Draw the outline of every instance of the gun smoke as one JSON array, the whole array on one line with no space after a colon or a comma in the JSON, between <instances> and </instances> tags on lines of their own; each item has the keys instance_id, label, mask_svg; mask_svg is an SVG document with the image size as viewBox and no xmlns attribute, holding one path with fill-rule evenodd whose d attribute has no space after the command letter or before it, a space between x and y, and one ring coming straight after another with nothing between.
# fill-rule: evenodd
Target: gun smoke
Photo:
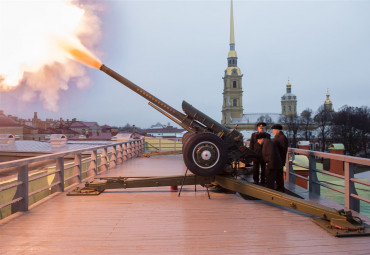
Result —
<instances>
[{"instance_id":1,"label":"gun smoke","mask_svg":"<svg viewBox=\"0 0 370 255\"><path fill-rule=\"evenodd\" d=\"M90 81L86 74L86 68L73 60L77 59L88 65L99 67L100 61L86 48L93 48L100 37L100 21L96 13L99 6L90 4L82 5L81 1L63 0L55 0L51 1L1 1L2 14L0 16L0 39L1 43L0 60L0 89L4 91L17 91L20 95L19 99L31 102L41 100L45 108L51 111L58 111L58 101L60 97L60 92L67 90L73 84L80 89L89 86Z\"/></svg>"}]
</instances>

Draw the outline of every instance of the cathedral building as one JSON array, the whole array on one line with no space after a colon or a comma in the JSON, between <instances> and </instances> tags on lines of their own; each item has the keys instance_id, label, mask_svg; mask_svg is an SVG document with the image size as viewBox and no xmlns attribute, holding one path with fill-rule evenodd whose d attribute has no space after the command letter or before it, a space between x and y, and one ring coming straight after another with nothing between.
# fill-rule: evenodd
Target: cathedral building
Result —
<instances>
[{"instance_id":1,"label":"cathedral building","mask_svg":"<svg viewBox=\"0 0 370 255\"><path fill-rule=\"evenodd\" d=\"M247 139L256 129L256 123L262 121L266 123L268 130L274 124L283 122L285 116L298 117L297 106L297 96L292 93L292 85L288 79L286 86L286 92L281 97L281 113L249 113L245 114L243 111L243 83L242 81L243 75L238 65L238 59L235 47L234 25L233 6L233 1L231 0L230 17L230 35L229 50L227 58L227 67L224 72L223 81L223 91L222 114L221 123L231 129L237 129L245 133ZM332 116L333 107L329 92L327 92L324 104L324 110Z\"/></svg>"},{"instance_id":2,"label":"cathedral building","mask_svg":"<svg viewBox=\"0 0 370 255\"><path fill-rule=\"evenodd\" d=\"M228 66L226 70L223 78L224 82L223 99L222 114L222 119L221 123L228 126L232 124L234 120L241 120L243 116L243 109L242 98L243 94L242 85L242 76L240 69L237 65L237 54L235 50L234 28L233 13L233 3L231 0L230 23L230 48L227 60Z\"/></svg>"},{"instance_id":3,"label":"cathedral building","mask_svg":"<svg viewBox=\"0 0 370 255\"><path fill-rule=\"evenodd\" d=\"M223 79L224 83L223 95L222 114L221 123L230 128L236 128L239 130L255 130L256 128L255 124L260 121L263 121L269 124L277 123L282 114L276 113L257 113L243 114L243 94L242 79L243 75L237 64L238 57L235 48L234 24L233 9L233 1L231 0L230 19L230 41L229 45L230 47L227 59L227 67L225 71Z\"/></svg>"}]
</instances>

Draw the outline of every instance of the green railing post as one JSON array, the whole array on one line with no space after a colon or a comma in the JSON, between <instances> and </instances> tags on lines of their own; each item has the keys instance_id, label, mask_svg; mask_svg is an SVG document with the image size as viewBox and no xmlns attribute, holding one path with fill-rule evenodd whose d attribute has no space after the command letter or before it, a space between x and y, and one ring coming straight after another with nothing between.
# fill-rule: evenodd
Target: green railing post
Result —
<instances>
[{"instance_id":1,"label":"green railing post","mask_svg":"<svg viewBox=\"0 0 370 255\"><path fill-rule=\"evenodd\" d=\"M314 193L318 195L320 195L320 185L318 182L317 174L316 169L316 161L314 153L311 151L310 150L308 158L309 160L309 191Z\"/></svg>"},{"instance_id":2,"label":"green railing post","mask_svg":"<svg viewBox=\"0 0 370 255\"><path fill-rule=\"evenodd\" d=\"M296 180L296 178L294 174L293 164L294 156L294 152L288 151L288 153L286 159L286 182L289 182L295 184Z\"/></svg>"},{"instance_id":3,"label":"green railing post","mask_svg":"<svg viewBox=\"0 0 370 255\"><path fill-rule=\"evenodd\" d=\"M345 161L344 164L345 170L344 168L345 178L345 182L344 205L346 209L349 209L354 210L358 212L360 211L360 207L359 200L355 198L354 198L350 195L353 194L357 195L357 193L354 182L351 181L351 178L354 178L354 164L348 163L350 162Z\"/></svg>"}]
</instances>

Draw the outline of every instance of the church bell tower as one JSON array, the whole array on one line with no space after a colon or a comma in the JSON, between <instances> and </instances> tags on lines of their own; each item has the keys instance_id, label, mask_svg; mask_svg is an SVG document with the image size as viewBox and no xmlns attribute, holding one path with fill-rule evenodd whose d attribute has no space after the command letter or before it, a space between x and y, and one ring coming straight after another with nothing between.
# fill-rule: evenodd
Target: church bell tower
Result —
<instances>
[{"instance_id":1,"label":"church bell tower","mask_svg":"<svg viewBox=\"0 0 370 255\"><path fill-rule=\"evenodd\" d=\"M237 64L237 55L235 49L234 27L233 10L233 1L231 0L230 19L230 48L227 59L228 65L223 78L224 82L223 99L222 114L222 118L221 123L225 125L233 124L233 119L241 119L243 116L242 97L243 93L242 88L242 75L240 70Z\"/></svg>"},{"instance_id":2,"label":"church bell tower","mask_svg":"<svg viewBox=\"0 0 370 255\"><path fill-rule=\"evenodd\" d=\"M291 116L289 115L297 116L297 97L291 92L292 86L288 79L288 83L286 85L286 92L281 98L282 114L286 116Z\"/></svg>"}]
</instances>

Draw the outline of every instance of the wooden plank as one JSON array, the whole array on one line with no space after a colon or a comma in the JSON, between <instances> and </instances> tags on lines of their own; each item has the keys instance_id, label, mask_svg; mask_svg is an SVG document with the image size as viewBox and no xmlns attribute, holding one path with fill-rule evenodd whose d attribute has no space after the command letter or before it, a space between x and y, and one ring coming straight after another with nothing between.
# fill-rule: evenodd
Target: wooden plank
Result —
<instances>
[{"instance_id":1,"label":"wooden plank","mask_svg":"<svg viewBox=\"0 0 370 255\"><path fill-rule=\"evenodd\" d=\"M168 187L107 190L99 196L81 197L70 197L62 193L28 211L0 222L0 240L1 254L207 254L324 254L367 254L369 245L370 237L338 238L333 237L312 222L309 216L256 200L244 200L236 194L211 193L211 199L208 199L206 190L199 186L196 193L193 186L185 186L180 197ZM140 158L130 160L114 169L105 172L103 176L161 176L183 174L186 170L181 156L170 156L166 157Z\"/></svg>"}]
</instances>

